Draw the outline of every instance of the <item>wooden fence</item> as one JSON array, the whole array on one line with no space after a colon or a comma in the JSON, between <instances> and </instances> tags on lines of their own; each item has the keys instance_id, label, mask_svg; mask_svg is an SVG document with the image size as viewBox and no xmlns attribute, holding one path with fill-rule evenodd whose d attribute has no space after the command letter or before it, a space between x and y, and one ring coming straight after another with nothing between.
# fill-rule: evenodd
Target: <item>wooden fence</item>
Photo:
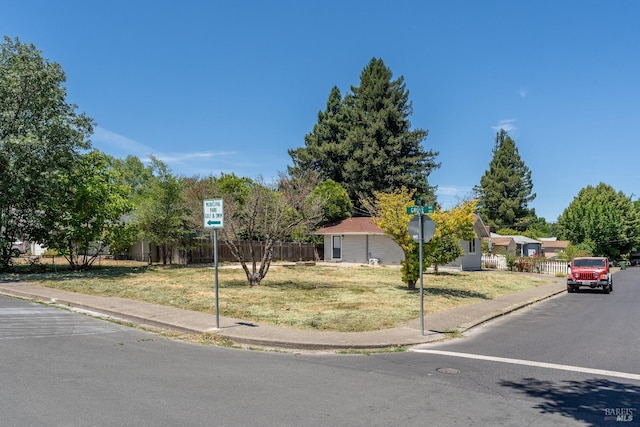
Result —
<instances>
[{"instance_id":1,"label":"wooden fence","mask_svg":"<svg viewBox=\"0 0 640 427\"><path fill-rule=\"evenodd\" d=\"M293 262L302 261L319 261L324 251L311 243L277 242L274 245L272 259L274 261L289 261ZM207 242L187 251L187 263L209 263L213 262L213 242ZM237 261L226 243L218 241L218 260L221 262L233 262ZM257 259L261 259L264 253L264 244L254 242L254 248L257 252ZM241 247L246 259L250 259L250 242L241 242Z\"/></svg>"},{"instance_id":2,"label":"wooden fence","mask_svg":"<svg viewBox=\"0 0 640 427\"><path fill-rule=\"evenodd\" d=\"M568 267L567 262L559 261L552 261L541 258L520 257L515 260L513 271L524 271L550 275L566 275L568 271ZM501 255L492 255L482 254L482 264L483 268L505 270L509 269L506 258Z\"/></svg>"}]
</instances>

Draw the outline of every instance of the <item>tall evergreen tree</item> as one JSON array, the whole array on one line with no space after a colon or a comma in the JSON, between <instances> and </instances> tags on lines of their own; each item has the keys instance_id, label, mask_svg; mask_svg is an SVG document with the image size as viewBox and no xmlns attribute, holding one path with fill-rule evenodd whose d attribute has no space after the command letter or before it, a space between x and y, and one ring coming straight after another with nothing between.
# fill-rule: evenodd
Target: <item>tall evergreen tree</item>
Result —
<instances>
[{"instance_id":1,"label":"tall evergreen tree","mask_svg":"<svg viewBox=\"0 0 640 427\"><path fill-rule=\"evenodd\" d=\"M289 172L294 175L299 175L305 171L310 170L318 172L322 180L330 179L339 183L344 181L343 174L343 166L350 152L345 144L345 132L346 122L343 111L343 104L341 92L337 87L333 87L327 101L326 110L318 113L318 121L314 126L312 132L304 137L305 147L287 150L293 161L293 167L289 167Z\"/></svg>"},{"instance_id":2,"label":"tall evergreen tree","mask_svg":"<svg viewBox=\"0 0 640 427\"><path fill-rule=\"evenodd\" d=\"M519 155L515 142L503 128L497 133L495 144L492 152L493 156L489 166L480 180L480 185L475 187L479 200L479 211L486 224L495 229L508 227L518 230L525 230L529 224L535 222L535 209L528 209L528 203L535 199L536 194L532 193L533 185L531 177L531 172Z\"/></svg>"},{"instance_id":3,"label":"tall evergreen tree","mask_svg":"<svg viewBox=\"0 0 640 427\"><path fill-rule=\"evenodd\" d=\"M434 188L428 184L428 175L441 165L434 160L439 153L425 150L422 145L428 131L420 129L411 130L411 123L408 118L413 112L403 77L393 80L391 71L381 59L373 58L360 75L360 86L351 88L351 92L341 100L337 88L332 89L325 113L319 113L319 120L311 134L305 137L306 146L290 151L295 167L308 168L320 172L321 178L334 180L345 188L357 210L361 205L361 200L371 198L375 191L390 192L403 186L416 190L418 196L435 202Z\"/></svg>"}]
</instances>

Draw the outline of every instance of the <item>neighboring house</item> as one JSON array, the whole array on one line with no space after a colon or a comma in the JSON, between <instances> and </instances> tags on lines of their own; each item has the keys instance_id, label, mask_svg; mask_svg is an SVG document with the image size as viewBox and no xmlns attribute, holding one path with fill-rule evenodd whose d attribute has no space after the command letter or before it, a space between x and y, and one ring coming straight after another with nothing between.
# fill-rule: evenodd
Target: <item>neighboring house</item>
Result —
<instances>
[{"instance_id":1,"label":"neighboring house","mask_svg":"<svg viewBox=\"0 0 640 427\"><path fill-rule=\"evenodd\" d=\"M156 262L160 261L158 254L158 249L156 244L152 244L151 242L142 240L137 240L129 249L125 255L126 259L129 259L139 261L149 261L151 257L151 262Z\"/></svg>"},{"instance_id":2,"label":"neighboring house","mask_svg":"<svg viewBox=\"0 0 640 427\"><path fill-rule=\"evenodd\" d=\"M380 228L368 217L346 218L335 224L320 228L315 234L324 235L324 257L325 261L371 264L399 265L404 258L404 253L398 244Z\"/></svg>"},{"instance_id":3,"label":"neighboring house","mask_svg":"<svg viewBox=\"0 0 640 427\"><path fill-rule=\"evenodd\" d=\"M566 251L567 248L570 244L570 242L566 240L557 240L557 238L540 238L542 246L542 254L547 258L552 259L557 257Z\"/></svg>"},{"instance_id":4,"label":"neighboring house","mask_svg":"<svg viewBox=\"0 0 640 427\"><path fill-rule=\"evenodd\" d=\"M518 235L516 236L512 236L516 243L517 247L516 251L516 255L523 256L534 256L542 254L542 244L540 241L523 236Z\"/></svg>"},{"instance_id":5,"label":"neighboring house","mask_svg":"<svg viewBox=\"0 0 640 427\"><path fill-rule=\"evenodd\" d=\"M315 234L324 235L324 261L359 263L366 264L399 265L404 258L404 254L400 246L368 217L349 218L332 225L320 228ZM461 245L465 254L444 267L457 268L463 270L479 270L481 266L481 239L489 235L480 217L476 215L474 228L478 237L469 241L461 241Z\"/></svg>"},{"instance_id":6,"label":"neighboring house","mask_svg":"<svg viewBox=\"0 0 640 427\"><path fill-rule=\"evenodd\" d=\"M517 256L533 256L542 254L542 242L520 235L504 236L494 233L490 233L490 238L493 248L491 253L500 253L500 251L496 251L496 242L500 242L501 246L507 245L508 252ZM512 244L502 238L513 239L515 246L515 251L512 250Z\"/></svg>"},{"instance_id":7,"label":"neighboring house","mask_svg":"<svg viewBox=\"0 0 640 427\"><path fill-rule=\"evenodd\" d=\"M515 241L512 237L505 237L497 235L493 232L491 236L483 239L489 243L489 252L492 254L499 254L501 255L506 253L515 254L517 249L517 245Z\"/></svg>"},{"instance_id":8,"label":"neighboring house","mask_svg":"<svg viewBox=\"0 0 640 427\"><path fill-rule=\"evenodd\" d=\"M467 271L481 270L482 256L481 243L483 239L489 237L489 232L479 215L475 215L474 228L476 235L474 239L467 241L459 241L464 253L465 254L454 261L444 266L446 268L454 268Z\"/></svg>"}]
</instances>

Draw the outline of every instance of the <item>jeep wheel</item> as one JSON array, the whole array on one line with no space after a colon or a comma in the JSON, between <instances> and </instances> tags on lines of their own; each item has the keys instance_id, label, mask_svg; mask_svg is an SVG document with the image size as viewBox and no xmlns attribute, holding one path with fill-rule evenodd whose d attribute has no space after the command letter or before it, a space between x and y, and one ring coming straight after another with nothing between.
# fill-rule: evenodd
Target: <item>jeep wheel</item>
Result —
<instances>
[{"instance_id":1,"label":"jeep wheel","mask_svg":"<svg viewBox=\"0 0 640 427\"><path fill-rule=\"evenodd\" d=\"M11 252L11 256L14 257L19 257L21 254L19 250L17 249L12 249Z\"/></svg>"},{"instance_id":2,"label":"jeep wheel","mask_svg":"<svg viewBox=\"0 0 640 427\"><path fill-rule=\"evenodd\" d=\"M610 284L605 287L603 287L603 293L608 294L611 292L611 286Z\"/></svg>"},{"instance_id":3,"label":"jeep wheel","mask_svg":"<svg viewBox=\"0 0 640 427\"><path fill-rule=\"evenodd\" d=\"M573 286L569 285L567 285L567 291L568 293L572 293L576 291L575 290Z\"/></svg>"}]
</instances>

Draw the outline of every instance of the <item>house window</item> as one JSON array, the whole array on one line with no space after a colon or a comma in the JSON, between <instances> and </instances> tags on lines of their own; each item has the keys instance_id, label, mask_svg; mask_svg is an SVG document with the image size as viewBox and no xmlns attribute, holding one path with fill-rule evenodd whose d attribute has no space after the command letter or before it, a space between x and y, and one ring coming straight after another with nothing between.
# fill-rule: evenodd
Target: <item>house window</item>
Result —
<instances>
[{"instance_id":1,"label":"house window","mask_svg":"<svg viewBox=\"0 0 640 427\"><path fill-rule=\"evenodd\" d=\"M476 239L471 239L468 243L468 254L475 254L476 252Z\"/></svg>"},{"instance_id":2,"label":"house window","mask_svg":"<svg viewBox=\"0 0 640 427\"><path fill-rule=\"evenodd\" d=\"M332 259L342 259L342 237L340 236L333 236L332 239Z\"/></svg>"}]
</instances>

